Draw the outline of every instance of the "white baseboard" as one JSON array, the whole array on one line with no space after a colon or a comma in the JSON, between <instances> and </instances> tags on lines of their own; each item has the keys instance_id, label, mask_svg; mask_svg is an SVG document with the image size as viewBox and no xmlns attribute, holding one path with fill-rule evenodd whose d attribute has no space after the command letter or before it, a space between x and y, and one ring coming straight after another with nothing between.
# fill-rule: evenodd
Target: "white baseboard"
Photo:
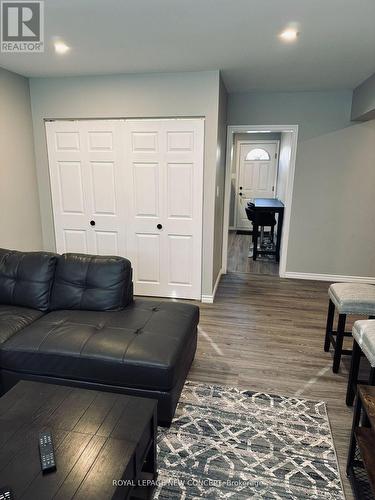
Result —
<instances>
[{"instance_id":1,"label":"white baseboard","mask_svg":"<svg viewBox=\"0 0 375 500\"><path fill-rule=\"evenodd\" d=\"M340 275L319 274L311 273L287 272L285 272L282 277L285 278L322 281L339 282L349 282L360 283L375 284L375 277L348 276Z\"/></svg>"},{"instance_id":2,"label":"white baseboard","mask_svg":"<svg viewBox=\"0 0 375 500\"><path fill-rule=\"evenodd\" d=\"M220 269L215 284L212 295L204 295L202 294L201 298L201 302L204 303L213 303L221 277L223 273L223 269Z\"/></svg>"}]
</instances>

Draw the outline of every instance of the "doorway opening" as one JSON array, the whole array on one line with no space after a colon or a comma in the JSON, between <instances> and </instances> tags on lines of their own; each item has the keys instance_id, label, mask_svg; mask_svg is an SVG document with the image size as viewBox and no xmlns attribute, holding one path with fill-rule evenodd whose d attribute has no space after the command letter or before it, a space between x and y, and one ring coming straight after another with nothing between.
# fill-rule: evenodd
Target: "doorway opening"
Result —
<instances>
[{"instance_id":1,"label":"doorway opening","mask_svg":"<svg viewBox=\"0 0 375 500\"><path fill-rule=\"evenodd\" d=\"M226 190L224 214L223 259L223 272L234 272L285 276L292 200L298 129L297 125L279 126L228 126L226 177Z\"/></svg>"}]
</instances>

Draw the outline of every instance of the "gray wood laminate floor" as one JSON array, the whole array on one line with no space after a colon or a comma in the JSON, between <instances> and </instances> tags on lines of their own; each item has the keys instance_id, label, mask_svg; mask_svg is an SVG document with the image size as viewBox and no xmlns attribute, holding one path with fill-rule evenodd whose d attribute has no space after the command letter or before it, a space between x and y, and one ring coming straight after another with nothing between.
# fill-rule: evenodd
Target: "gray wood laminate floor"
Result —
<instances>
[{"instance_id":1,"label":"gray wood laminate floor","mask_svg":"<svg viewBox=\"0 0 375 500\"><path fill-rule=\"evenodd\" d=\"M255 262L249 255L249 253L251 238L251 236L247 234L239 234L235 231L230 231L228 237L228 271L233 272L241 272L259 274L273 275L278 276L279 272L279 265L273 260L263 256L259 256Z\"/></svg>"},{"instance_id":2,"label":"gray wood laminate floor","mask_svg":"<svg viewBox=\"0 0 375 500\"><path fill-rule=\"evenodd\" d=\"M197 354L189 376L191 380L239 387L245 389L326 401L347 498L352 499L351 490L344 473L351 424L352 410L345 406L345 398L349 361L346 356L338 374L332 374L332 356L323 350L327 303L328 283L322 282L283 279L273 276L244 273L230 273L222 277L214 304L200 304L201 310L200 332ZM348 326L351 330L351 321Z\"/></svg>"}]
</instances>

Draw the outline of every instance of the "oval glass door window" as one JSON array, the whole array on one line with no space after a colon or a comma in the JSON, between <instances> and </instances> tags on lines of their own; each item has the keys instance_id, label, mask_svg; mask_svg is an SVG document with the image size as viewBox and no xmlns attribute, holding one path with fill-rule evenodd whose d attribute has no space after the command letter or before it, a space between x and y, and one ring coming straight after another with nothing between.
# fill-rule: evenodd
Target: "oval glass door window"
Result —
<instances>
[{"instance_id":1,"label":"oval glass door window","mask_svg":"<svg viewBox=\"0 0 375 500\"><path fill-rule=\"evenodd\" d=\"M265 150L261 148L255 148L248 152L246 156L246 161L260 161L258 160L265 161L269 161L270 157L269 153Z\"/></svg>"}]
</instances>

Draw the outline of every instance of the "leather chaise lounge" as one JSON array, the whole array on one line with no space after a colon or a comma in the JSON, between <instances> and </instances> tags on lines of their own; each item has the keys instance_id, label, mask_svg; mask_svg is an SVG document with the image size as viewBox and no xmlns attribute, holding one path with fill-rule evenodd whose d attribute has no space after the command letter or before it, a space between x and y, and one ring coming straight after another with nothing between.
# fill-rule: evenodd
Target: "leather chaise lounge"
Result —
<instances>
[{"instance_id":1,"label":"leather chaise lounge","mask_svg":"<svg viewBox=\"0 0 375 500\"><path fill-rule=\"evenodd\" d=\"M132 271L130 262L125 258L92 256L77 254L65 254L61 256L44 252L19 252L0 249L0 389L3 394L21 379L27 379L103 390L158 399L158 421L160 425L170 425L178 400L196 351L199 310L196 306L184 303L133 298Z\"/></svg>"}]
</instances>

